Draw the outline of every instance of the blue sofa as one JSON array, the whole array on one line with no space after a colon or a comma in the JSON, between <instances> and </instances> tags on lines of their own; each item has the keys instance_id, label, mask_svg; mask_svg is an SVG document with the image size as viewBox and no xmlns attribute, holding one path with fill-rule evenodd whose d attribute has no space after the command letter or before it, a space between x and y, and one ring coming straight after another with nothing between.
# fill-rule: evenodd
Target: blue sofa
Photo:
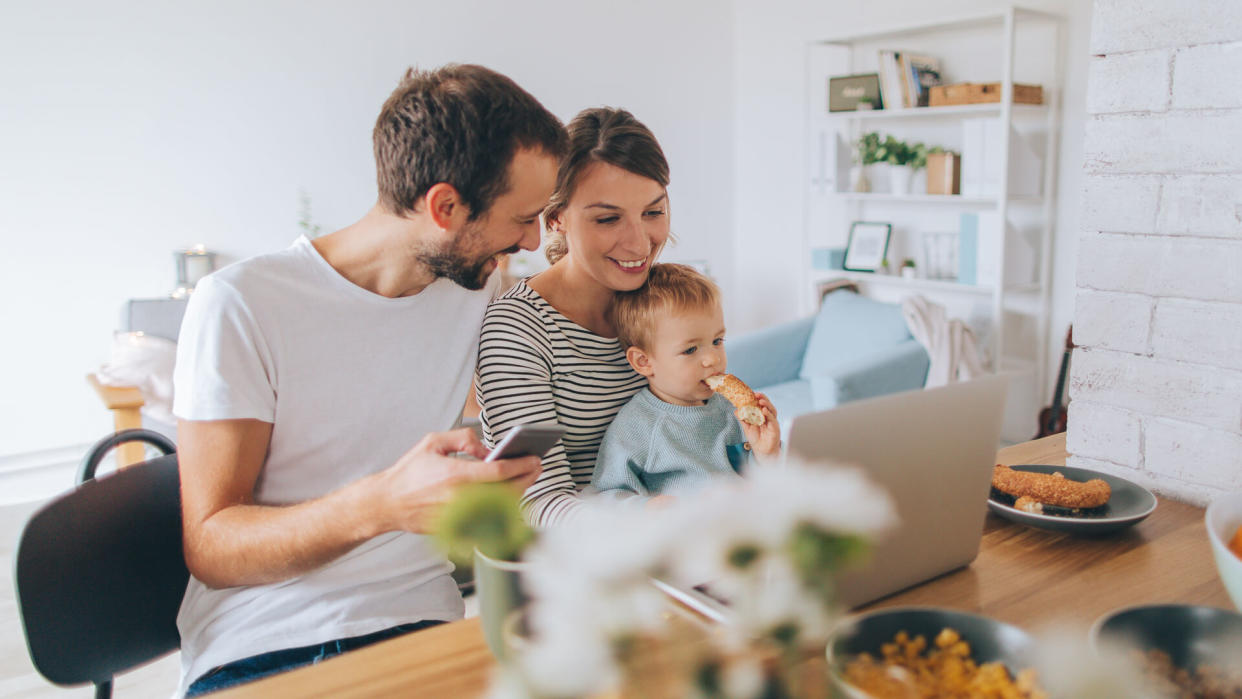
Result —
<instances>
[{"instance_id":1,"label":"blue sofa","mask_svg":"<svg viewBox=\"0 0 1242 699\"><path fill-rule=\"evenodd\" d=\"M776 407L783 429L786 433L794 417L805 413L819 411L851 401L920 388L924 385L930 362L927 352L911 335L898 305L873 301L846 290L839 290L826 295L817 315L755 332L727 342L728 369L756 390L765 393Z\"/></svg>"}]
</instances>

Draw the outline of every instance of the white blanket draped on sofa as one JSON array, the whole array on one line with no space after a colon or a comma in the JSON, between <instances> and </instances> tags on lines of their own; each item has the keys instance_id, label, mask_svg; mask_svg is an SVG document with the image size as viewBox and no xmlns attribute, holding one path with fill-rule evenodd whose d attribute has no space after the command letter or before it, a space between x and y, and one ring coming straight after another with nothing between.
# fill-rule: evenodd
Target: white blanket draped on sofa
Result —
<instances>
[{"instance_id":1,"label":"white blanket draped on sofa","mask_svg":"<svg viewBox=\"0 0 1242 699\"><path fill-rule=\"evenodd\" d=\"M912 335L928 352L930 363L925 387L930 388L983 375L986 371L980 358L977 341L972 330L961 319L948 319L945 307L920 296L911 296L902 301L902 312Z\"/></svg>"}]
</instances>

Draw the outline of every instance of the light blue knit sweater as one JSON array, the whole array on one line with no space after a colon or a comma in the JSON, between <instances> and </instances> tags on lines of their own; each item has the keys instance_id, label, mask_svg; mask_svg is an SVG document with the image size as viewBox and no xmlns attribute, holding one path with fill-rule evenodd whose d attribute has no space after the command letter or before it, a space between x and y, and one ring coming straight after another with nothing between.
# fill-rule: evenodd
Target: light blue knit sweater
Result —
<instances>
[{"instance_id":1,"label":"light blue knit sweater","mask_svg":"<svg viewBox=\"0 0 1242 699\"><path fill-rule=\"evenodd\" d=\"M744 435L728 400L715 393L703 406L681 406L663 402L646 387L622 408L604 435L598 454L592 482L593 488L613 496L624 494L652 495L697 489L713 477L737 477L750 455Z\"/></svg>"}]
</instances>

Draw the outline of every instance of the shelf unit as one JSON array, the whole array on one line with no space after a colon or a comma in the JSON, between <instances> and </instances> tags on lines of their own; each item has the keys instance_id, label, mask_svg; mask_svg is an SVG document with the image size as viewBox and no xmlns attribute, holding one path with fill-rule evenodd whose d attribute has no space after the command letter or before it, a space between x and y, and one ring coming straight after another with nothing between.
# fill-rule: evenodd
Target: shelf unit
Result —
<instances>
[{"instance_id":1,"label":"shelf unit","mask_svg":"<svg viewBox=\"0 0 1242 699\"><path fill-rule=\"evenodd\" d=\"M1066 31L1063 17L1012 5L998 10L817 40L807 45L807 174L803 270L808 306L816 302L813 291L821 281L846 278L868 288L894 295L921 294L939 302L955 299L978 306L988 326L986 349L997 371L1027 366L1037 387L1044 386L1049 347L1050 285L1060 111ZM1006 134L1019 126L1039 134L1043 142L1041 195L1033 197L1012 196L1009 177L1012 143L1006 138L1000 160L1000 185L997 197L849 192L836 163L829 163L831 139L852 144L864 131L894 127L943 135L963 119L997 118ZM943 221L956 212L997 211L1006 232L1017 215L1039 233L1033 242L1035 281L1007 282L1007 256L1012 255L1010 235L1002 235L997 250L995 285L969 285L950 280L919 279L811 268L812 247L844 247L849 221L884 221L895 215ZM825 95L829 76L876 72L877 49L914 50L937 56L937 40L951 53L976 56L956 62L941 53L949 82L1001 82L1002 89L999 103L828 113ZM1020 305L1036 346L1033 356L1018 356L1006 346L1006 325L1020 296L1026 299ZM1023 82L1036 82L1044 87L1044 105L1014 104L1015 65L1022 62ZM921 233L914 223L901 233L909 238ZM999 55L983 58L980 53L999 48ZM1029 342L1011 342L1018 349L1029 350ZM1038 47L1029 47L1033 36Z\"/></svg>"}]
</instances>

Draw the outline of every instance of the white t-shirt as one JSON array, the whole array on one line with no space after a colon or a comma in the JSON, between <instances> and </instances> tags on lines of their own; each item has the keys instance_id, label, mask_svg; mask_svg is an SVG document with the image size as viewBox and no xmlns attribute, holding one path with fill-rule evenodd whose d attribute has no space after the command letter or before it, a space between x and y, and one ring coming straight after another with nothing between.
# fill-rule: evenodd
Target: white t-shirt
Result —
<instances>
[{"instance_id":1,"label":"white t-shirt","mask_svg":"<svg viewBox=\"0 0 1242 699\"><path fill-rule=\"evenodd\" d=\"M179 339L175 377L174 414L188 420L256 418L273 424L268 456L254 488L256 504L289 505L321 496L390 465L428 433L452 428L461 412L476 361L479 327L500 275L483 291L468 291L443 278L411 297L387 298L358 287L337 273L303 236L287 249L234 264L201 280L188 305ZM182 646L182 690L212 667L253 655L371 633L403 623L461 618L464 609L448 563L425 536L394 532L369 540L322 568L280 583L213 590L191 577L178 617Z\"/></svg>"}]
</instances>

